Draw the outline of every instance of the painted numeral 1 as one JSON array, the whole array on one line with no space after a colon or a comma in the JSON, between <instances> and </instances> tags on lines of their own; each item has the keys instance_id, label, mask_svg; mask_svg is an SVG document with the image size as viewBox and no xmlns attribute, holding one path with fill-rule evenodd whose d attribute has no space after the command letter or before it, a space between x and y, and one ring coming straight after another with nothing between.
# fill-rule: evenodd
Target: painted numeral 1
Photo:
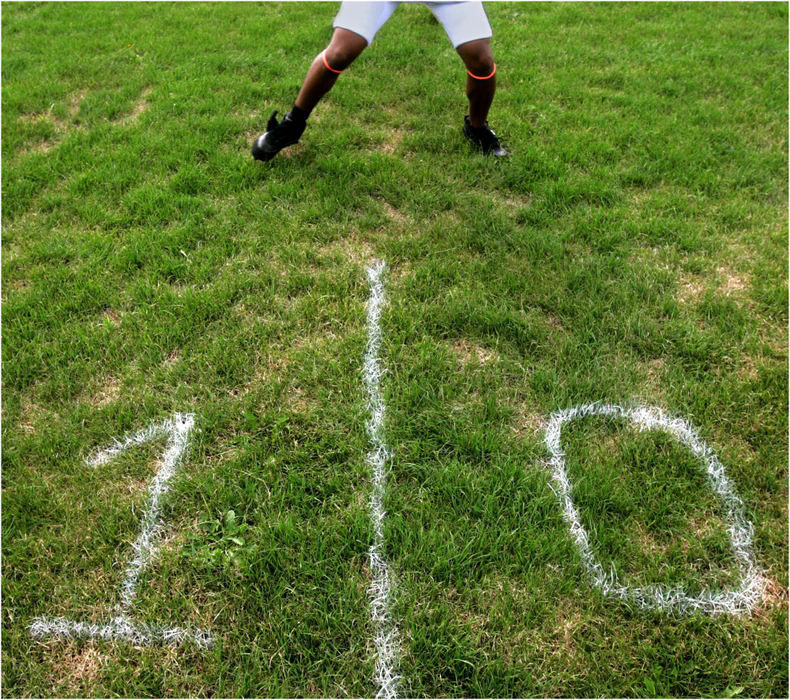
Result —
<instances>
[{"instance_id":1,"label":"painted numeral 1","mask_svg":"<svg viewBox=\"0 0 790 700\"><path fill-rule=\"evenodd\" d=\"M116 608L117 616L103 625L70 620L62 617L39 617L32 622L30 629L32 636L38 638L96 638L145 645L162 643L176 645L190 642L202 647L210 646L212 640L209 630L152 626L134 620L132 616L137 588L142 574L156 552L164 526L161 520L161 501L181 463L187 450L194 425L194 415L177 413L171 419L153 425L116 443L87 459L88 466L100 467L119 455L134 447L151 441L163 435L167 435L167 444L159 462L159 467L149 486L142 522L142 531L133 545L133 556L125 568L120 594L120 601Z\"/></svg>"}]
</instances>

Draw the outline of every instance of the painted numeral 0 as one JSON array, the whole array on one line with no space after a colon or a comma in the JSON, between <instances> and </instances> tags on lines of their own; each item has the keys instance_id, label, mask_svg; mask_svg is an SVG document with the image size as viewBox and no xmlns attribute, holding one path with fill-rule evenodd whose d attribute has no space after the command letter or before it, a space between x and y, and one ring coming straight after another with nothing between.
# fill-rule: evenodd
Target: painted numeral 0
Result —
<instances>
[{"instance_id":1,"label":"painted numeral 0","mask_svg":"<svg viewBox=\"0 0 790 700\"><path fill-rule=\"evenodd\" d=\"M749 613L762 598L766 582L757 565L752 551L753 525L746 517L744 505L727 478L723 464L690 423L680 418L668 416L660 408L644 406L629 408L614 405L586 404L552 414L545 432L545 444L551 456L549 464L552 470L552 489L557 497L576 549L588 573L592 584L605 595L645 609L653 609L681 614L697 611L714 615L723 613L734 614ZM565 455L561 443L562 424L587 416L601 416L628 421L639 430L664 430L689 450L703 464L707 483L723 507L732 550L741 573L740 583L736 588L719 591L706 590L692 596L681 586L628 586L623 584L614 572L606 572L591 548L588 537L572 498L572 489L565 466Z\"/></svg>"},{"instance_id":2,"label":"painted numeral 0","mask_svg":"<svg viewBox=\"0 0 790 700\"><path fill-rule=\"evenodd\" d=\"M149 485L142 521L142 531L133 545L133 555L125 569L120 592L120 601L116 607L117 616L104 624L95 624L58 617L38 617L32 623L30 629L32 636L39 638L96 638L148 645L160 643L176 645L190 642L202 647L210 647L212 639L208 630L152 626L134 620L132 616L137 589L140 577L156 552L163 528L161 517L163 495L169 490L170 482L180 466L188 447L194 424L194 415L177 413L170 419L152 425L140 432L115 443L86 460L88 465L94 467L102 466L129 449L166 435L168 439L156 474Z\"/></svg>"}]
</instances>

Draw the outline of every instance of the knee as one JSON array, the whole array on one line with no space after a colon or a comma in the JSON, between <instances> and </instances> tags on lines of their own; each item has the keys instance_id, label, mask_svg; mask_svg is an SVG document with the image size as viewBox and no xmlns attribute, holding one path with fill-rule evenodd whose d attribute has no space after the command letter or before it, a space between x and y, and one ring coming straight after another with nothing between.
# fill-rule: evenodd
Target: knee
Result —
<instances>
[{"instance_id":1,"label":"knee","mask_svg":"<svg viewBox=\"0 0 790 700\"><path fill-rule=\"evenodd\" d=\"M482 54L476 57L472 60L466 62L467 69L475 75L480 76L487 76L494 70L494 63L493 56L490 52L487 54Z\"/></svg>"},{"instance_id":2,"label":"knee","mask_svg":"<svg viewBox=\"0 0 790 700\"><path fill-rule=\"evenodd\" d=\"M362 52L355 47L342 44L337 45L332 42L325 51L325 57L330 66L337 70L345 70L357 57Z\"/></svg>"},{"instance_id":3,"label":"knee","mask_svg":"<svg viewBox=\"0 0 790 700\"><path fill-rule=\"evenodd\" d=\"M494 70L494 58L489 42L482 43L471 46L467 46L465 51L462 53L462 57L468 70L475 75L488 75Z\"/></svg>"}]
</instances>

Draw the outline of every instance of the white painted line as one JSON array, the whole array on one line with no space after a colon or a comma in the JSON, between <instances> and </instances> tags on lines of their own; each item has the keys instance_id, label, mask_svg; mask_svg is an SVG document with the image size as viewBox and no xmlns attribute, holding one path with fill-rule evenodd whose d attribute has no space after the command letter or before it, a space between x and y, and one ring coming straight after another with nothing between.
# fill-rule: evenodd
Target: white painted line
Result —
<instances>
[{"instance_id":1,"label":"white painted line","mask_svg":"<svg viewBox=\"0 0 790 700\"><path fill-rule=\"evenodd\" d=\"M140 575L156 551L156 546L163 527L161 519L161 498L169 489L169 483L179 467L188 445L190 434L194 426L194 414L177 414L171 419L152 426L141 433L126 440L120 447L116 446L100 453L88 462L94 466L104 463L132 445L147 441L163 433L168 435L168 443L161 460L160 466L148 489L148 498L143 516L143 525L141 533L133 545L134 556L126 568L122 585L120 609L128 613L135 597Z\"/></svg>"},{"instance_id":2,"label":"white painted line","mask_svg":"<svg viewBox=\"0 0 790 700\"><path fill-rule=\"evenodd\" d=\"M51 618L43 617L36 618L30 626L31 635L36 638L53 637L63 639L81 638L86 639L102 639L108 641L120 641L137 645L153 645L157 644L178 645L190 642L200 647L208 648L211 644L211 635L207 630L201 629L192 630L178 627L160 627L150 626L136 622L128 617L122 615L113 619L110 623L101 625L72 621L62 617Z\"/></svg>"},{"instance_id":3,"label":"white painted line","mask_svg":"<svg viewBox=\"0 0 790 700\"><path fill-rule=\"evenodd\" d=\"M150 425L145 429L122 440L114 440L110 447L98 451L92 456L85 460L87 465L95 468L106 464L116 457L134 447L152 441L161 435L172 432L172 423L174 419L193 418L192 414L177 414L172 419Z\"/></svg>"},{"instance_id":4,"label":"white painted line","mask_svg":"<svg viewBox=\"0 0 790 700\"><path fill-rule=\"evenodd\" d=\"M96 467L106 464L114 458L133 447L166 435L168 440L156 474L150 483L142 521L142 531L133 545L133 557L124 571L119 604L115 607L119 615L108 624L100 625L71 621L64 618L36 617L30 628L32 636L53 636L61 638L76 637L121 640L140 644L151 643L181 644L185 641L193 641L200 646L210 646L212 637L207 630L188 630L176 627L154 627L132 621L130 617L140 577L156 552L159 538L163 529L161 499L169 489L171 480L181 463L189 445L190 434L194 427L194 415L177 413L171 419L152 425L140 432L115 443L86 460L89 466Z\"/></svg>"},{"instance_id":5,"label":"white painted line","mask_svg":"<svg viewBox=\"0 0 790 700\"><path fill-rule=\"evenodd\" d=\"M385 263L378 260L366 270L370 286L370 296L367 308L367 321L368 339L364 359L363 374L368 396L369 418L366 426L372 447L367 455L367 462L370 467L373 487L369 502L369 512L374 532L373 543L369 550L369 555L372 579L368 589L377 656L375 664L375 681L378 687L376 698L396 698L400 679L398 672L400 646L398 630L392 618L391 609L394 597L392 576L385 552L383 525L385 516L384 499L389 460L391 455L384 436L385 406L381 392L380 382L383 371L379 359L381 339L380 314L385 300L382 276L386 268Z\"/></svg>"},{"instance_id":6,"label":"white painted line","mask_svg":"<svg viewBox=\"0 0 790 700\"><path fill-rule=\"evenodd\" d=\"M752 550L753 524L746 519L744 505L727 478L724 467L712 450L702 439L691 424L679 418L666 415L659 408L647 407L624 408L616 405L587 404L553 413L545 432L545 443L551 455L549 463L552 469L553 489L558 499L578 552L593 584L604 594L644 608L684 614L699 611L711 614L741 614L750 612L760 601L764 593L765 581L756 564ZM741 572L741 579L737 588L717 591L706 590L696 595L688 594L683 587L657 586L634 587L622 584L614 571L606 572L592 551L587 534L572 500L572 488L566 471L565 458L561 443L562 424L587 416L602 416L629 421L640 430L664 430L685 446L704 464L708 484L723 506L733 552Z\"/></svg>"}]
</instances>

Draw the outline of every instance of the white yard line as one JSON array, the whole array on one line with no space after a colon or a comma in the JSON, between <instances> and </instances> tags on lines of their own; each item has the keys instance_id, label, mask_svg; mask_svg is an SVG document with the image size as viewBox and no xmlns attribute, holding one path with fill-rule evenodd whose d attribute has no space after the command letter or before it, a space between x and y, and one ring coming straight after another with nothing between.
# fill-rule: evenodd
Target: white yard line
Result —
<instances>
[{"instance_id":1,"label":"white yard line","mask_svg":"<svg viewBox=\"0 0 790 700\"><path fill-rule=\"evenodd\" d=\"M385 301L382 277L386 267L384 262L376 262L366 270L370 286L370 296L367 309L367 321L368 339L364 359L363 375L368 397L369 416L367 428L372 447L367 455L367 462L370 468L373 487L369 502L369 510L374 532L373 543L369 550L369 555L372 578L368 590L377 657L375 664L375 679L378 689L376 698L397 698L399 680L398 669L400 650L398 630L392 618L393 582L385 551L383 524L385 516L384 499L388 467L391 454L384 436L385 407L381 392L380 381L383 372L379 357L381 342L380 314Z\"/></svg>"},{"instance_id":2,"label":"white yard line","mask_svg":"<svg viewBox=\"0 0 790 700\"><path fill-rule=\"evenodd\" d=\"M159 539L163 529L161 499L169 489L171 480L180 465L188 447L191 432L194 427L194 414L177 414L170 419L150 426L144 430L121 441L87 459L86 464L96 467L106 464L114 458L133 447L150 441L162 435L168 435L168 442L157 472L150 484L142 522L142 531L133 545L133 557L125 569L121 589L121 598L117 608L119 615L108 624L100 625L71 621L64 618L36 617L30 628L32 635L37 637L52 636L63 638L72 637L97 638L128 641L134 643L163 643L178 644L190 640L201 646L208 646L211 642L210 632L203 630L191 631L176 627L168 628L153 627L135 622L129 617L142 573L156 552Z\"/></svg>"},{"instance_id":3,"label":"white yard line","mask_svg":"<svg viewBox=\"0 0 790 700\"><path fill-rule=\"evenodd\" d=\"M750 612L759 602L763 596L765 581L756 564L752 550L753 525L746 517L743 503L727 479L724 467L712 450L701 438L692 425L680 418L668 416L658 408L648 407L625 408L614 405L587 404L553 413L545 432L545 443L551 455L550 464L552 471L553 487L579 554L592 582L605 595L617 598L645 609L654 609L682 614L697 611L713 614L738 614ZM561 443L562 424L587 416L604 416L628 421L640 430L664 430L689 449L704 465L708 484L723 506L733 553L741 571L741 581L737 588L713 592L708 590L696 595L688 594L682 586L626 586L620 582L614 570L606 572L592 550L587 533L572 500L572 488L565 468L565 455Z\"/></svg>"}]
</instances>

